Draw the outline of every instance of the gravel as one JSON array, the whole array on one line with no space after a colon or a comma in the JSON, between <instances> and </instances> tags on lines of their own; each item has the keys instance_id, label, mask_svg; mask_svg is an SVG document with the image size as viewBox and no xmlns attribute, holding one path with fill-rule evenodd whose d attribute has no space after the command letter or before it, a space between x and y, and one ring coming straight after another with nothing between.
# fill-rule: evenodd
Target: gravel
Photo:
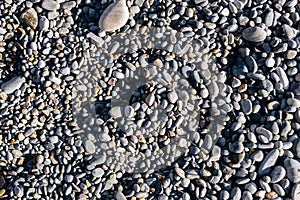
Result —
<instances>
[{"instance_id":1,"label":"gravel","mask_svg":"<svg viewBox=\"0 0 300 200\"><path fill-rule=\"evenodd\" d=\"M187 1L137 0L133 1L117 0L44 0L20 1L5 0L0 3L0 199L157 199L161 200L186 199L300 199L300 141L299 137L300 123L300 98L299 51L300 47L299 16L300 5L297 0L271 1L221 0L217 1L197 0Z\"/></svg>"}]
</instances>

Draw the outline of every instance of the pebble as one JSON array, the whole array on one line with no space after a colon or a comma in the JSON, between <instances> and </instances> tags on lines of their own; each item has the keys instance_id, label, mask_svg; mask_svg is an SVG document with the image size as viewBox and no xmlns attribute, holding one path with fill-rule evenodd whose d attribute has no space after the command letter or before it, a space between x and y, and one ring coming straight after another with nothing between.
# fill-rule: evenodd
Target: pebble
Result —
<instances>
[{"instance_id":1,"label":"pebble","mask_svg":"<svg viewBox=\"0 0 300 200\"><path fill-rule=\"evenodd\" d=\"M56 0L42 0L42 4L41 5L43 9L50 11L54 11L58 9L60 5Z\"/></svg>"},{"instance_id":2,"label":"pebble","mask_svg":"<svg viewBox=\"0 0 300 200\"><path fill-rule=\"evenodd\" d=\"M176 166L175 171L179 177L184 178L185 178L185 172L180 168L177 167Z\"/></svg>"},{"instance_id":3,"label":"pebble","mask_svg":"<svg viewBox=\"0 0 300 200\"><path fill-rule=\"evenodd\" d=\"M241 102L242 109L245 114L248 115L252 113L252 102L248 99L242 99Z\"/></svg>"},{"instance_id":4,"label":"pebble","mask_svg":"<svg viewBox=\"0 0 300 200\"><path fill-rule=\"evenodd\" d=\"M116 200L126 200L126 198L124 194L120 191L117 191L115 195Z\"/></svg>"},{"instance_id":5,"label":"pebble","mask_svg":"<svg viewBox=\"0 0 300 200\"><path fill-rule=\"evenodd\" d=\"M279 66L276 70L280 79L280 81L282 84L284 89L287 90L289 87L289 80L285 71L280 67Z\"/></svg>"},{"instance_id":6,"label":"pebble","mask_svg":"<svg viewBox=\"0 0 300 200\"><path fill-rule=\"evenodd\" d=\"M41 16L39 20L39 29L42 30L48 30L49 29L50 23L47 17L43 16Z\"/></svg>"},{"instance_id":7,"label":"pebble","mask_svg":"<svg viewBox=\"0 0 300 200\"><path fill-rule=\"evenodd\" d=\"M279 154L279 150L277 149L272 149L274 150L270 151L264 159L259 168L258 173L260 175L265 175L269 173L271 169L275 164L278 158Z\"/></svg>"},{"instance_id":8,"label":"pebble","mask_svg":"<svg viewBox=\"0 0 300 200\"><path fill-rule=\"evenodd\" d=\"M22 12L21 18L27 25L34 29L36 29L38 25L38 17L37 12L32 8L27 9L23 14Z\"/></svg>"},{"instance_id":9,"label":"pebble","mask_svg":"<svg viewBox=\"0 0 300 200\"><path fill-rule=\"evenodd\" d=\"M5 179L1 173L0 175L0 188L3 188L6 183Z\"/></svg>"},{"instance_id":10,"label":"pebble","mask_svg":"<svg viewBox=\"0 0 300 200\"><path fill-rule=\"evenodd\" d=\"M295 200L300 199L300 183L298 183L294 185L291 192L291 196L293 200Z\"/></svg>"},{"instance_id":11,"label":"pebble","mask_svg":"<svg viewBox=\"0 0 300 200\"><path fill-rule=\"evenodd\" d=\"M170 102L170 103L174 104L178 99L178 94L177 96L176 92L172 91L173 92L169 92L168 95L168 99Z\"/></svg>"},{"instance_id":12,"label":"pebble","mask_svg":"<svg viewBox=\"0 0 300 200\"><path fill-rule=\"evenodd\" d=\"M91 140L86 140L85 143L85 148L88 153L91 154L95 153L96 149L95 145L94 144Z\"/></svg>"},{"instance_id":13,"label":"pebble","mask_svg":"<svg viewBox=\"0 0 300 200\"><path fill-rule=\"evenodd\" d=\"M284 165L286 169L287 173L287 176L291 182L296 183L300 182L300 162L296 160L291 158L288 158L284 160Z\"/></svg>"},{"instance_id":14,"label":"pebble","mask_svg":"<svg viewBox=\"0 0 300 200\"><path fill-rule=\"evenodd\" d=\"M15 77L8 81L4 83L2 83L1 88L6 94L11 94L21 87L24 82L25 84L25 78L23 77L18 76L16 77Z\"/></svg>"},{"instance_id":15,"label":"pebble","mask_svg":"<svg viewBox=\"0 0 300 200\"><path fill-rule=\"evenodd\" d=\"M99 20L99 27L104 31L114 31L123 27L127 22L129 18L129 11L125 0L118 0L107 7L102 14Z\"/></svg>"},{"instance_id":16,"label":"pebble","mask_svg":"<svg viewBox=\"0 0 300 200\"><path fill-rule=\"evenodd\" d=\"M121 107L118 106L114 106L114 108L113 106L109 112L110 116L114 118L118 118L122 117Z\"/></svg>"},{"instance_id":17,"label":"pebble","mask_svg":"<svg viewBox=\"0 0 300 200\"><path fill-rule=\"evenodd\" d=\"M284 167L280 166L276 166L271 173L271 183L276 183L282 180L286 175L286 171Z\"/></svg>"},{"instance_id":18,"label":"pebble","mask_svg":"<svg viewBox=\"0 0 300 200\"><path fill-rule=\"evenodd\" d=\"M104 174L104 170L100 168L97 168L92 171L92 175L97 178L102 177Z\"/></svg>"},{"instance_id":19,"label":"pebble","mask_svg":"<svg viewBox=\"0 0 300 200\"><path fill-rule=\"evenodd\" d=\"M265 40L267 35L265 31L261 28L256 26L254 27L249 27L245 29L244 30L242 34L243 38L248 41L255 42L261 42Z\"/></svg>"}]
</instances>

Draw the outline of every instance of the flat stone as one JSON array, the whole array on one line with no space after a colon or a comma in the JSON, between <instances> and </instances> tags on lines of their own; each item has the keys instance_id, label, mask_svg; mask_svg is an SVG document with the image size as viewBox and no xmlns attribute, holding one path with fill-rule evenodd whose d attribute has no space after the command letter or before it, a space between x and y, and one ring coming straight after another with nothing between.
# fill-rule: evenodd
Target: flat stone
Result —
<instances>
[{"instance_id":1,"label":"flat stone","mask_svg":"<svg viewBox=\"0 0 300 200\"><path fill-rule=\"evenodd\" d=\"M242 109L245 114L248 115L252 113L252 102L248 99L242 99L241 102Z\"/></svg>"},{"instance_id":2,"label":"flat stone","mask_svg":"<svg viewBox=\"0 0 300 200\"><path fill-rule=\"evenodd\" d=\"M91 154L95 153L96 149L95 145L94 144L91 140L86 140L85 143L85 148L87 152Z\"/></svg>"},{"instance_id":3,"label":"flat stone","mask_svg":"<svg viewBox=\"0 0 300 200\"><path fill-rule=\"evenodd\" d=\"M6 82L1 85L1 89L7 94L11 94L21 87L24 82L25 82L25 78L23 77L17 76Z\"/></svg>"},{"instance_id":4,"label":"flat stone","mask_svg":"<svg viewBox=\"0 0 300 200\"><path fill-rule=\"evenodd\" d=\"M278 158L279 154L279 150L277 149L272 149L274 150L270 151L264 159L262 163L259 168L258 173L260 175L265 175L269 173L271 169L275 164Z\"/></svg>"},{"instance_id":5,"label":"flat stone","mask_svg":"<svg viewBox=\"0 0 300 200\"><path fill-rule=\"evenodd\" d=\"M290 181L294 183L296 183L300 182L300 162L296 160L291 158L288 158L284 160L284 165L286 169L287 173L287 176Z\"/></svg>"},{"instance_id":6,"label":"flat stone","mask_svg":"<svg viewBox=\"0 0 300 200\"><path fill-rule=\"evenodd\" d=\"M290 39L294 38L295 35L293 30L289 25L285 24L282 26L285 33L288 38Z\"/></svg>"},{"instance_id":7,"label":"flat stone","mask_svg":"<svg viewBox=\"0 0 300 200\"><path fill-rule=\"evenodd\" d=\"M243 38L248 41L255 42L261 42L265 40L267 35L265 31L261 28L256 26L254 27L250 27L245 29L242 34Z\"/></svg>"},{"instance_id":8,"label":"flat stone","mask_svg":"<svg viewBox=\"0 0 300 200\"><path fill-rule=\"evenodd\" d=\"M185 172L180 168L176 167L175 170L176 173L179 177L184 178L185 178Z\"/></svg>"},{"instance_id":9,"label":"flat stone","mask_svg":"<svg viewBox=\"0 0 300 200\"><path fill-rule=\"evenodd\" d=\"M284 167L280 166L276 166L271 173L271 183L276 183L280 181L284 178L286 174L286 169L285 171Z\"/></svg>"},{"instance_id":10,"label":"flat stone","mask_svg":"<svg viewBox=\"0 0 300 200\"><path fill-rule=\"evenodd\" d=\"M120 118L122 116L121 107L117 106L115 106L111 108L109 112L110 116L114 118Z\"/></svg>"},{"instance_id":11,"label":"flat stone","mask_svg":"<svg viewBox=\"0 0 300 200\"><path fill-rule=\"evenodd\" d=\"M50 11L54 11L58 9L60 5L56 0L43 0L42 4L41 5L43 9Z\"/></svg>"},{"instance_id":12,"label":"flat stone","mask_svg":"<svg viewBox=\"0 0 300 200\"><path fill-rule=\"evenodd\" d=\"M38 24L38 17L37 12L32 8L27 9L23 14L22 12L21 19L21 20L29 26L34 29L36 29Z\"/></svg>"},{"instance_id":13,"label":"flat stone","mask_svg":"<svg viewBox=\"0 0 300 200\"><path fill-rule=\"evenodd\" d=\"M101 168L97 168L92 171L92 175L97 178L102 177L104 174L104 170Z\"/></svg>"},{"instance_id":14,"label":"flat stone","mask_svg":"<svg viewBox=\"0 0 300 200\"><path fill-rule=\"evenodd\" d=\"M99 27L104 31L114 31L121 28L122 27L126 24L129 18L129 12L128 8L126 4L126 0L119 0L114 3L108 6L104 11L100 18L99 23Z\"/></svg>"},{"instance_id":15,"label":"flat stone","mask_svg":"<svg viewBox=\"0 0 300 200\"><path fill-rule=\"evenodd\" d=\"M288 50L284 55L285 58L288 59L294 59L297 55L297 51L295 50Z\"/></svg>"}]
</instances>

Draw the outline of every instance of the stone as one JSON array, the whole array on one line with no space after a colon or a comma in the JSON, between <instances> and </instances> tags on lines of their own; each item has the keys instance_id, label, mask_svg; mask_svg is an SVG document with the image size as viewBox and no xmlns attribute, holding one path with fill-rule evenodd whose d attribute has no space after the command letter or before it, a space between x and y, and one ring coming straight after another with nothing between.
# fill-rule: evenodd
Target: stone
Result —
<instances>
[{"instance_id":1,"label":"stone","mask_svg":"<svg viewBox=\"0 0 300 200\"><path fill-rule=\"evenodd\" d=\"M278 75L280 79L280 81L282 84L284 89L287 90L289 87L289 80L285 71L280 67L279 66L276 70Z\"/></svg>"},{"instance_id":2,"label":"stone","mask_svg":"<svg viewBox=\"0 0 300 200\"><path fill-rule=\"evenodd\" d=\"M286 175L286 169L285 171L284 167L280 166L276 166L271 173L271 183L276 183L282 180Z\"/></svg>"},{"instance_id":3,"label":"stone","mask_svg":"<svg viewBox=\"0 0 300 200\"><path fill-rule=\"evenodd\" d=\"M126 0L119 0L115 2L107 7L104 11L99 20L99 26L101 30L106 31L114 31L121 28L122 27L126 24L129 18L129 12L128 8L126 4Z\"/></svg>"},{"instance_id":4,"label":"stone","mask_svg":"<svg viewBox=\"0 0 300 200\"><path fill-rule=\"evenodd\" d=\"M176 173L179 177L184 178L185 178L185 172L180 168L176 167L175 170Z\"/></svg>"},{"instance_id":5,"label":"stone","mask_svg":"<svg viewBox=\"0 0 300 200\"><path fill-rule=\"evenodd\" d=\"M21 20L29 26L34 29L36 29L38 25L38 17L37 12L32 8L27 9L23 14L22 12L21 19Z\"/></svg>"},{"instance_id":6,"label":"stone","mask_svg":"<svg viewBox=\"0 0 300 200\"><path fill-rule=\"evenodd\" d=\"M92 171L92 175L97 178L102 177L104 174L104 170L101 168L97 168Z\"/></svg>"},{"instance_id":7,"label":"stone","mask_svg":"<svg viewBox=\"0 0 300 200\"><path fill-rule=\"evenodd\" d=\"M285 33L288 38L290 39L294 38L294 31L293 30L289 25L285 24L282 26Z\"/></svg>"},{"instance_id":8,"label":"stone","mask_svg":"<svg viewBox=\"0 0 300 200\"><path fill-rule=\"evenodd\" d=\"M265 40L267 35L265 31L261 28L256 26L255 27L251 27L247 28L242 32L242 36L245 40L253 42L261 42Z\"/></svg>"},{"instance_id":9,"label":"stone","mask_svg":"<svg viewBox=\"0 0 300 200\"><path fill-rule=\"evenodd\" d=\"M91 140L86 140L85 143L85 148L88 153L91 154L95 153L96 149L95 145L94 144Z\"/></svg>"},{"instance_id":10,"label":"stone","mask_svg":"<svg viewBox=\"0 0 300 200\"><path fill-rule=\"evenodd\" d=\"M251 114L252 112L252 102L248 99L242 99L241 101L241 105L243 112L247 115Z\"/></svg>"},{"instance_id":11,"label":"stone","mask_svg":"<svg viewBox=\"0 0 300 200\"><path fill-rule=\"evenodd\" d=\"M120 118L122 116L121 107L117 106L115 106L111 108L109 112L110 116L114 118Z\"/></svg>"},{"instance_id":12,"label":"stone","mask_svg":"<svg viewBox=\"0 0 300 200\"><path fill-rule=\"evenodd\" d=\"M170 101L170 103L174 104L178 99L178 94L177 96L176 92L172 91L173 92L169 92L167 96L169 101Z\"/></svg>"},{"instance_id":13,"label":"stone","mask_svg":"<svg viewBox=\"0 0 300 200\"><path fill-rule=\"evenodd\" d=\"M50 11L54 11L58 9L60 5L56 0L43 0L42 4L41 5L43 9Z\"/></svg>"},{"instance_id":14,"label":"stone","mask_svg":"<svg viewBox=\"0 0 300 200\"><path fill-rule=\"evenodd\" d=\"M39 29L42 30L48 30L50 25L50 23L47 17L43 16L41 18L40 16L39 23Z\"/></svg>"},{"instance_id":15,"label":"stone","mask_svg":"<svg viewBox=\"0 0 300 200\"><path fill-rule=\"evenodd\" d=\"M3 188L6 183L5 179L1 173L0 175L0 189Z\"/></svg>"},{"instance_id":16,"label":"stone","mask_svg":"<svg viewBox=\"0 0 300 200\"><path fill-rule=\"evenodd\" d=\"M293 200L295 200L300 199L300 183L296 184L295 184L292 189L291 196Z\"/></svg>"},{"instance_id":17,"label":"stone","mask_svg":"<svg viewBox=\"0 0 300 200\"><path fill-rule=\"evenodd\" d=\"M296 160L291 158L288 158L284 160L284 165L286 169L287 173L287 176L290 181L294 183L296 183L300 182L300 162Z\"/></svg>"},{"instance_id":18,"label":"stone","mask_svg":"<svg viewBox=\"0 0 300 200\"><path fill-rule=\"evenodd\" d=\"M262 163L259 168L258 173L260 175L265 175L269 173L271 169L275 164L278 158L279 154L279 150L278 149L274 149L270 151L264 159Z\"/></svg>"},{"instance_id":19,"label":"stone","mask_svg":"<svg viewBox=\"0 0 300 200\"><path fill-rule=\"evenodd\" d=\"M117 191L115 195L116 200L126 200L126 198L124 194L120 191Z\"/></svg>"},{"instance_id":20,"label":"stone","mask_svg":"<svg viewBox=\"0 0 300 200\"><path fill-rule=\"evenodd\" d=\"M6 82L1 85L1 89L7 94L11 94L21 87L24 82L25 82L25 78L23 77L17 76Z\"/></svg>"},{"instance_id":21,"label":"stone","mask_svg":"<svg viewBox=\"0 0 300 200\"><path fill-rule=\"evenodd\" d=\"M297 55L298 52L295 50L288 50L284 55L285 58L288 59L294 59Z\"/></svg>"}]
</instances>

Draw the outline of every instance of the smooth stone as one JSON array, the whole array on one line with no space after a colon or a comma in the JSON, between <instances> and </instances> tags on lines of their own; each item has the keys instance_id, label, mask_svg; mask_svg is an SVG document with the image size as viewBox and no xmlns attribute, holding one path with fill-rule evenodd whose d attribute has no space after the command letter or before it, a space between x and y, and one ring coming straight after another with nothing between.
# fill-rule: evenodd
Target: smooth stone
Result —
<instances>
[{"instance_id":1,"label":"smooth stone","mask_svg":"<svg viewBox=\"0 0 300 200\"><path fill-rule=\"evenodd\" d=\"M53 144L54 144L58 143L59 139L58 136L51 136L49 139L49 141Z\"/></svg>"},{"instance_id":2,"label":"smooth stone","mask_svg":"<svg viewBox=\"0 0 300 200\"><path fill-rule=\"evenodd\" d=\"M263 175L265 175L269 173L271 169L275 164L278 158L279 154L279 150L278 149L274 149L270 151L264 159L262 163L259 168L258 173L258 174L262 176Z\"/></svg>"},{"instance_id":3,"label":"smooth stone","mask_svg":"<svg viewBox=\"0 0 300 200\"><path fill-rule=\"evenodd\" d=\"M299 159L300 157L300 139L298 139L298 141L296 142L295 149L295 153L297 154L295 154Z\"/></svg>"},{"instance_id":4,"label":"smooth stone","mask_svg":"<svg viewBox=\"0 0 300 200\"><path fill-rule=\"evenodd\" d=\"M268 11L265 17L265 25L268 27L272 26L274 19L274 13L272 9L270 9L269 12Z\"/></svg>"},{"instance_id":5,"label":"smooth stone","mask_svg":"<svg viewBox=\"0 0 300 200\"><path fill-rule=\"evenodd\" d=\"M42 30L48 30L50 25L50 23L47 17L43 16L41 18L40 16L39 23L39 29Z\"/></svg>"},{"instance_id":6,"label":"smooth stone","mask_svg":"<svg viewBox=\"0 0 300 200\"><path fill-rule=\"evenodd\" d=\"M126 198L124 194L120 191L117 191L115 195L116 200L126 200Z\"/></svg>"},{"instance_id":7,"label":"smooth stone","mask_svg":"<svg viewBox=\"0 0 300 200\"><path fill-rule=\"evenodd\" d=\"M284 160L284 165L286 169L287 173L287 176L290 181L294 183L296 183L300 182L300 162L296 160L291 158L288 158Z\"/></svg>"},{"instance_id":8,"label":"smooth stone","mask_svg":"<svg viewBox=\"0 0 300 200\"><path fill-rule=\"evenodd\" d=\"M255 42L261 42L265 40L267 35L265 31L261 28L256 26L254 27L250 27L245 29L242 33L243 38L248 41Z\"/></svg>"},{"instance_id":9,"label":"smooth stone","mask_svg":"<svg viewBox=\"0 0 300 200\"><path fill-rule=\"evenodd\" d=\"M6 82L1 85L1 89L7 94L11 94L21 87L24 82L25 82L25 78L23 77L17 76Z\"/></svg>"},{"instance_id":10,"label":"smooth stone","mask_svg":"<svg viewBox=\"0 0 300 200\"><path fill-rule=\"evenodd\" d=\"M239 153L243 152L244 148L243 143L239 141L240 142L234 142L233 144L229 143L229 149L230 151L235 153Z\"/></svg>"},{"instance_id":11,"label":"smooth stone","mask_svg":"<svg viewBox=\"0 0 300 200\"><path fill-rule=\"evenodd\" d=\"M263 127L257 127L255 131L256 131L257 134L260 134L266 137L269 141L272 140L273 136L273 134L271 133L272 132Z\"/></svg>"},{"instance_id":12,"label":"smooth stone","mask_svg":"<svg viewBox=\"0 0 300 200\"><path fill-rule=\"evenodd\" d=\"M251 114L252 112L252 102L248 99L242 99L241 101L241 105L243 112L247 115Z\"/></svg>"},{"instance_id":13,"label":"smooth stone","mask_svg":"<svg viewBox=\"0 0 300 200\"><path fill-rule=\"evenodd\" d=\"M180 168L177 167L176 166L175 171L179 177L184 178L185 178L185 172Z\"/></svg>"},{"instance_id":14,"label":"smooth stone","mask_svg":"<svg viewBox=\"0 0 300 200\"><path fill-rule=\"evenodd\" d=\"M92 175L97 178L102 177L104 174L104 170L101 168L97 168L92 171Z\"/></svg>"},{"instance_id":15,"label":"smooth stone","mask_svg":"<svg viewBox=\"0 0 300 200\"><path fill-rule=\"evenodd\" d=\"M247 200L252 200L253 198L252 194L248 191L244 191L242 195L242 198L240 199Z\"/></svg>"},{"instance_id":16,"label":"smooth stone","mask_svg":"<svg viewBox=\"0 0 300 200\"><path fill-rule=\"evenodd\" d=\"M191 198L189 194L188 193L184 193L182 197L183 200L190 200Z\"/></svg>"},{"instance_id":17,"label":"smooth stone","mask_svg":"<svg viewBox=\"0 0 300 200\"><path fill-rule=\"evenodd\" d=\"M295 34L294 36L294 31L293 30L289 25L285 24L282 26L285 33L288 38L290 39L294 38Z\"/></svg>"},{"instance_id":18,"label":"smooth stone","mask_svg":"<svg viewBox=\"0 0 300 200\"><path fill-rule=\"evenodd\" d=\"M64 179L65 179L66 182L71 183L72 182L74 177L72 176L74 175L65 175Z\"/></svg>"},{"instance_id":19,"label":"smooth stone","mask_svg":"<svg viewBox=\"0 0 300 200\"><path fill-rule=\"evenodd\" d=\"M297 200L300 199L300 183L296 184L295 184L292 189L291 195L293 200Z\"/></svg>"},{"instance_id":20,"label":"smooth stone","mask_svg":"<svg viewBox=\"0 0 300 200\"><path fill-rule=\"evenodd\" d=\"M288 50L284 55L285 58L288 59L293 59L297 56L298 52L295 50Z\"/></svg>"},{"instance_id":21,"label":"smooth stone","mask_svg":"<svg viewBox=\"0 0 300 200\"><path fill-rule=\"evenodd\" d=\"M286 175L286 171L284 167L280 166L276 166L271 173L271 183L276 183L282 180Z\"/></svg>"},{"instance_id":22,"label":"smooth stone","mask_svg":"<svg viewBox=\"0 0 300 200\"><path fill-rule=\"evenodd\" d=\"M46 10L50 11L54 11L58 9L60 5L56 0L43 0L42 5L41 3L42 8L44 8Z\"/></svg>"},{"instance_id":23,"label":"smooth stone","mask_svg":"<svg viewBox=\"0 0 300 200\"><path fill-rule=\"evenodd\" d=\"M240 200L242 195L241 190L239 187L234 187L231 191L231 198L234 200Z\"/></svg>"},{"instance_id":24,"label":"smooth stone","mask_svg":"<svg viewBox=\"0 0 300 200\"><path fill-rule=\"evenodd\" d=\"M126 24L129 18L129 12L128 8L126 4L126 0L119 0L114 3L108 6L104 11L100 18L99 23L99 27L104 31L114 31L121 28L122 27Z\"/></svg>"},{"instance_id":25,"label":"smooth stone","mask_svg":"<svg viewBox=\"0 0 300 200\"><path fill-rule=\"evenodd\" d=\"M178 97L176 93L177 92L171 91L173 92L169 92L167 96L169 101L170 101L170 103L174 104L178 99Z\"/></svg>"},{"instance_id":26,"label":"smooth stone","mask_svg":"<svg viewBox=\"0 0 300 200\"><path fill-rule=\"evenodd\" d=\"M109 115L114 118L118 118L122 117L121 107L117 106L115 106L111 108L109 112Z\"/></svg>"},{"instance_id":27,"label":"smooth stone","mask_svg":"<svg viewBox=\"0 0 300 200\"><path fill-rule=\"evenodd\" d=\"M86 145L84 145L86 150L89 154L91 154L95 153L96 149L95 145L94 144L91 140L86 140L84 144Z\"/></svg>"},{"instance_id":28,"label":"smooth stone","mask_svg":"<svg viewBox=\"0 0 300 200\"><path fill-rule=\"evenodd\" d=\"M280 81L282 84L284 89L287 90L289 87L289 80L285 71L280 67L279 66L276 70L278 75L280 79Z\"/></svg>"},{"instance_id":29,"label":"smooth stone","mask_svg":"<svg viewBox=\"0 0 300 200\"><path fill-rule=\"evenodd\" d=\"M37 28L38 22L38 17L37 12L32 8L30 8L26 10L21 16L22 21L32 28L35 29Z\"/></svg>"},{"instance_id":30,"label":"smooth stone","mask_svg":"<svg viewBox=\"0 0 300 200\"><path fill-rule=\"evenodd\" d=\"M270 57L271 58L267 58L266 61L266 66L271 68L275 66L276 63L274 58Z\"/></svg>"}]
</instances>

